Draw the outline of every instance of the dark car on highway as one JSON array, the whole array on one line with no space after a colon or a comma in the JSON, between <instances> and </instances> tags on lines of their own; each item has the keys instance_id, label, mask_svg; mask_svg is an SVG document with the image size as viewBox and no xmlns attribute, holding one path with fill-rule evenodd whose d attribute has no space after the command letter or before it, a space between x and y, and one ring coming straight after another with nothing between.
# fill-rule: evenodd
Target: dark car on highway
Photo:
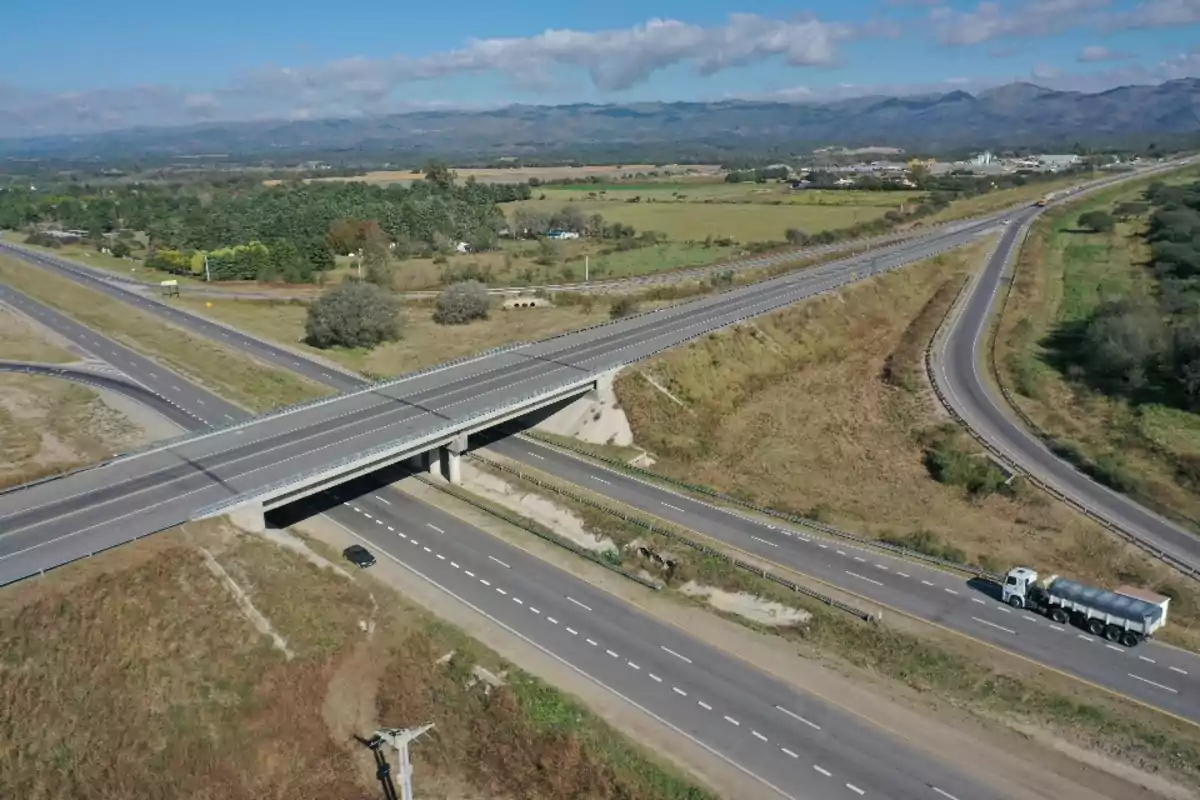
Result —
<instances>
[{"instance_id":1,"label":"dark car on highway","mask_svg":"<svg viewBox=\"0 0 1200 800\"><path fill-rule=\"evenodd\" d=\"M358 544L347 547L343 552L343 556L352 563L361 568L366 568L374 565L376 560L372 553L364 547Z\"/></svg>"}]
</instances>

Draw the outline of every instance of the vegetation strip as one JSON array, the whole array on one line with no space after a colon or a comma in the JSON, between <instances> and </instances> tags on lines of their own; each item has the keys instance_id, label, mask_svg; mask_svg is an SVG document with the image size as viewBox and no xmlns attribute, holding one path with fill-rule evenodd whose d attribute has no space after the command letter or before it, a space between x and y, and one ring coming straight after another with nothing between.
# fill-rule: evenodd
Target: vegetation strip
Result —
<instances>
[{"instance_id":1,"label":"vegetation strip","mask_svg":"<svg viewBox=\"0 0 1200 800\"><path fill-rule=\"evenodd\" d=\"M794 592L808 596L832 607L850 614L866 622L876 622L875 617L870 613L815 591L756 566L732 557L721 551L679 534L671 527L661 526L612 508L571 491L530 475L514 467L491 460L473 453L468 453L471 458L503 471L514 475L525 481L557 493L633 524L644 528L649 532L657 533L706 555L723 561L780 585Z\"/></svg>"},{"instance_id":2,"label":"vegetation strip","mask_svg":"<svg viewBox=\"0 0 1200 800\"><path fill-rule=\"evenodd\" d=\"M469 504L474 507L537 536L550 543L568 550L586 559L637 583L656 591L662 588L656 583L641 577L607 561L591 552L572 543L552 533L540 530L523 518L496 508L490 504L482 502L470 493L447 483L432 480L422 475L416 475L417 479L428 485Z\"/></svg>"},{"instance_id":3,"label":"vegetation strip","mask_svg":"<svg viewBox=\"0 0 1200 800\"><path fill-rule=\"evenodd\" d=\"M881 540L846 531L818 521L758 505L707 486L683 482L671 477L550 438L531 430L521 435L555 448L569 451L643 477L668 484L724 502L732 504L803 527L860 544L885 550L900 556L922 561L968 573L980 577L997 580L999 576L979 566L945 559Z\"/></svg>"}]
</instances>

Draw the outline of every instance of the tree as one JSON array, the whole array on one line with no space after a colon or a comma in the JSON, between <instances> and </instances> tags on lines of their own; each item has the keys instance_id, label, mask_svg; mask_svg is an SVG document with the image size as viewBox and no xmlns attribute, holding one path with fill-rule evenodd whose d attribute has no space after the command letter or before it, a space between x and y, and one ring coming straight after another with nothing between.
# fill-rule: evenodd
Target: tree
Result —
<instances>
[{"instance_id":1,"label":"tree","mask_svg":"<svg viewBox=\"0 0 1200 800\"><path fill-rule=\"evenodd\" d=\"M785 237L788 243L797 246L803 245L807 242L809 237L803 230L796 228L788 228L785 233Z\"/></svg>"},{"instance_id":2,"label":"tree","mask_svg":"<svg viewBox=\"0 0 1200 800\"><path fill-rule=\"evenodd\" d=\"M131 247L127 242L118 239L111 246L110 251L113 256L119 258L125 258L131 255L132 251Z\"/></svg>"},{"instance_id":3,"label":"tree","mask_svg":"<svg viewBox=\"0 0 1200 800\"><path fill-rule=\"evenodd\" d=\"M400 339L402 323L399 304L395 296L375 285L357 282L344 282L324 293L310 306L305 325L308 343L321 348L338 346L371 348L381 343Z\"/></svg>"},{"instance_id":4,"label":"tree","mask_svg":"<svg viewBox=\"0 0 1200 800\"><path fill-rule=\"evenodd\" d=\"M439 295L433 317L435 323L443 325L457 325L466 324L477 319L486 319L490 309L490 301L485 284L473 280L454 284L443 290Z\"/></svg>"},{"instance_id":5,"label":"tree","mask_svg":"<svg viewBox=\"0 0 1200 800\"><path fill-rule=\"evenodd\" d=\"M610 306L610 318L614 319L618 319L635 314L639 311L639 305L635 297L624 295L613 300Z\"/></svg>"},{"instance_id":6,"label":"tree","mask_svg":"<svg viewBox=\"0 0 1200 800\"><path fill-rule=\"evenodd\" d=\"M1148 204L1139 202L1122 202L1117 205L1114 210L1114 215L1124 221L1144 214L1148 211Z\"/></svg>"},{"instance_id":7,"label":"tree","mask_svg":"<svg viewBox=\"0 0 1200 800\"><path fill-rule=\"evenodd\" d=\"M1078 218L1078 225L1083 228L1087 228L1098 233L1103 233L1113 231L1115 224L1113 217L1105 211L1095 210L1084 213Z\"/></svg>"},{"instance_id":8,"label":"tree","mask_svg":"<svg viewBox=\"0 0 1200 800\"><path fill-rule=\"evenodd\" d=\"M434 160L427 163L424 170L426 180L440 189L447 190L451 188L454 184L456 176L454 172L445 164L440 161Z\"/></svg>"}]
</instances>

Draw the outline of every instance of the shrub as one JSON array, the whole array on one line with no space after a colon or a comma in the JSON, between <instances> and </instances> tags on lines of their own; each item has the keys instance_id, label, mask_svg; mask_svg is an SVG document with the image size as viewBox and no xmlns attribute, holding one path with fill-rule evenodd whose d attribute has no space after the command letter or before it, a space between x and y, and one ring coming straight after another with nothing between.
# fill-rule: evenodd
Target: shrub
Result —
<instances>
[{"instance_id":1,"label":"shrub","mask_svg":"<svg viewBox=\"0 0 1200 800\"><path fill-rule=\"evenodd\" d=\"M1078 220L1078 225L1083 228L1087 228L1095 232L1109 232L1113 230L1115 226L1113 217L1106 212L1097 210L1087 212L1081 215Z\"/></svg>"},{"instance_id":2,"label":"shrub","mask_svg":"<svg viewBox=\"0 0 1200 800\"><path fill-rule=\"evenodd\" d=\"M375 285L363 282L344 282L322 294L309 308L305 326L308 343L316 347L325 348L337 346L370 348L387 341L400 339L402 324L399 302L394 295Z\"/></svg>"},{"instance_id":3,"label":"shrub","mask_svg":"<svg viewBox=\"0 0 1200 800\"><path fill-rule=\"evenodd\" d=\"M433 317L435 323L443 325L457 325L466 324L474 320L487 318L490 308L490 300L485 285L477 281L466 281L449 286L439 294Z\"/></svg>"},{"instance_id":4,"label":"shrub","mask_svg":"<svg viewBox=\"0 0 1200 800\"><path fill-rule=\"evenodd\" d=\"M639 305L637 299L631 296L625 295L613 300L610 306L610 318L617 319L632 315L637 313Z\"/></svg>"}]
</instances>

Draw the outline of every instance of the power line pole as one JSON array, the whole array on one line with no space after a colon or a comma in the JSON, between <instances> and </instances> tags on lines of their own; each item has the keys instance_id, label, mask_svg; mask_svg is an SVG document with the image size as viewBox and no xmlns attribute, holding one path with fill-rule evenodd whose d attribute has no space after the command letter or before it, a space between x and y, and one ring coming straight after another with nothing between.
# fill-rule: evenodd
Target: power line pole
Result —
<instances>
[{"instance_id":1,"label":"power line pole","mask_svg":"<svg viewBox=\"0 0 1200 800\"><path fill-rule=\"evenodd\" d=\"M386 744L397 750L399 761L398 769L401 785L400 800L413 800L413 790L412 783L413 769L409 754L409 745L435 726L431 723L416 728L402 729L378 729L371 741L372 749L376 751L377 763L382 760L384 766L380 767L380 779L385 785L385 791L391 788L392 794L388 800L395 800L394 790L390 780L386 780L386 761L379 750L379 745Z\"/></svg>"}]
</instances>

